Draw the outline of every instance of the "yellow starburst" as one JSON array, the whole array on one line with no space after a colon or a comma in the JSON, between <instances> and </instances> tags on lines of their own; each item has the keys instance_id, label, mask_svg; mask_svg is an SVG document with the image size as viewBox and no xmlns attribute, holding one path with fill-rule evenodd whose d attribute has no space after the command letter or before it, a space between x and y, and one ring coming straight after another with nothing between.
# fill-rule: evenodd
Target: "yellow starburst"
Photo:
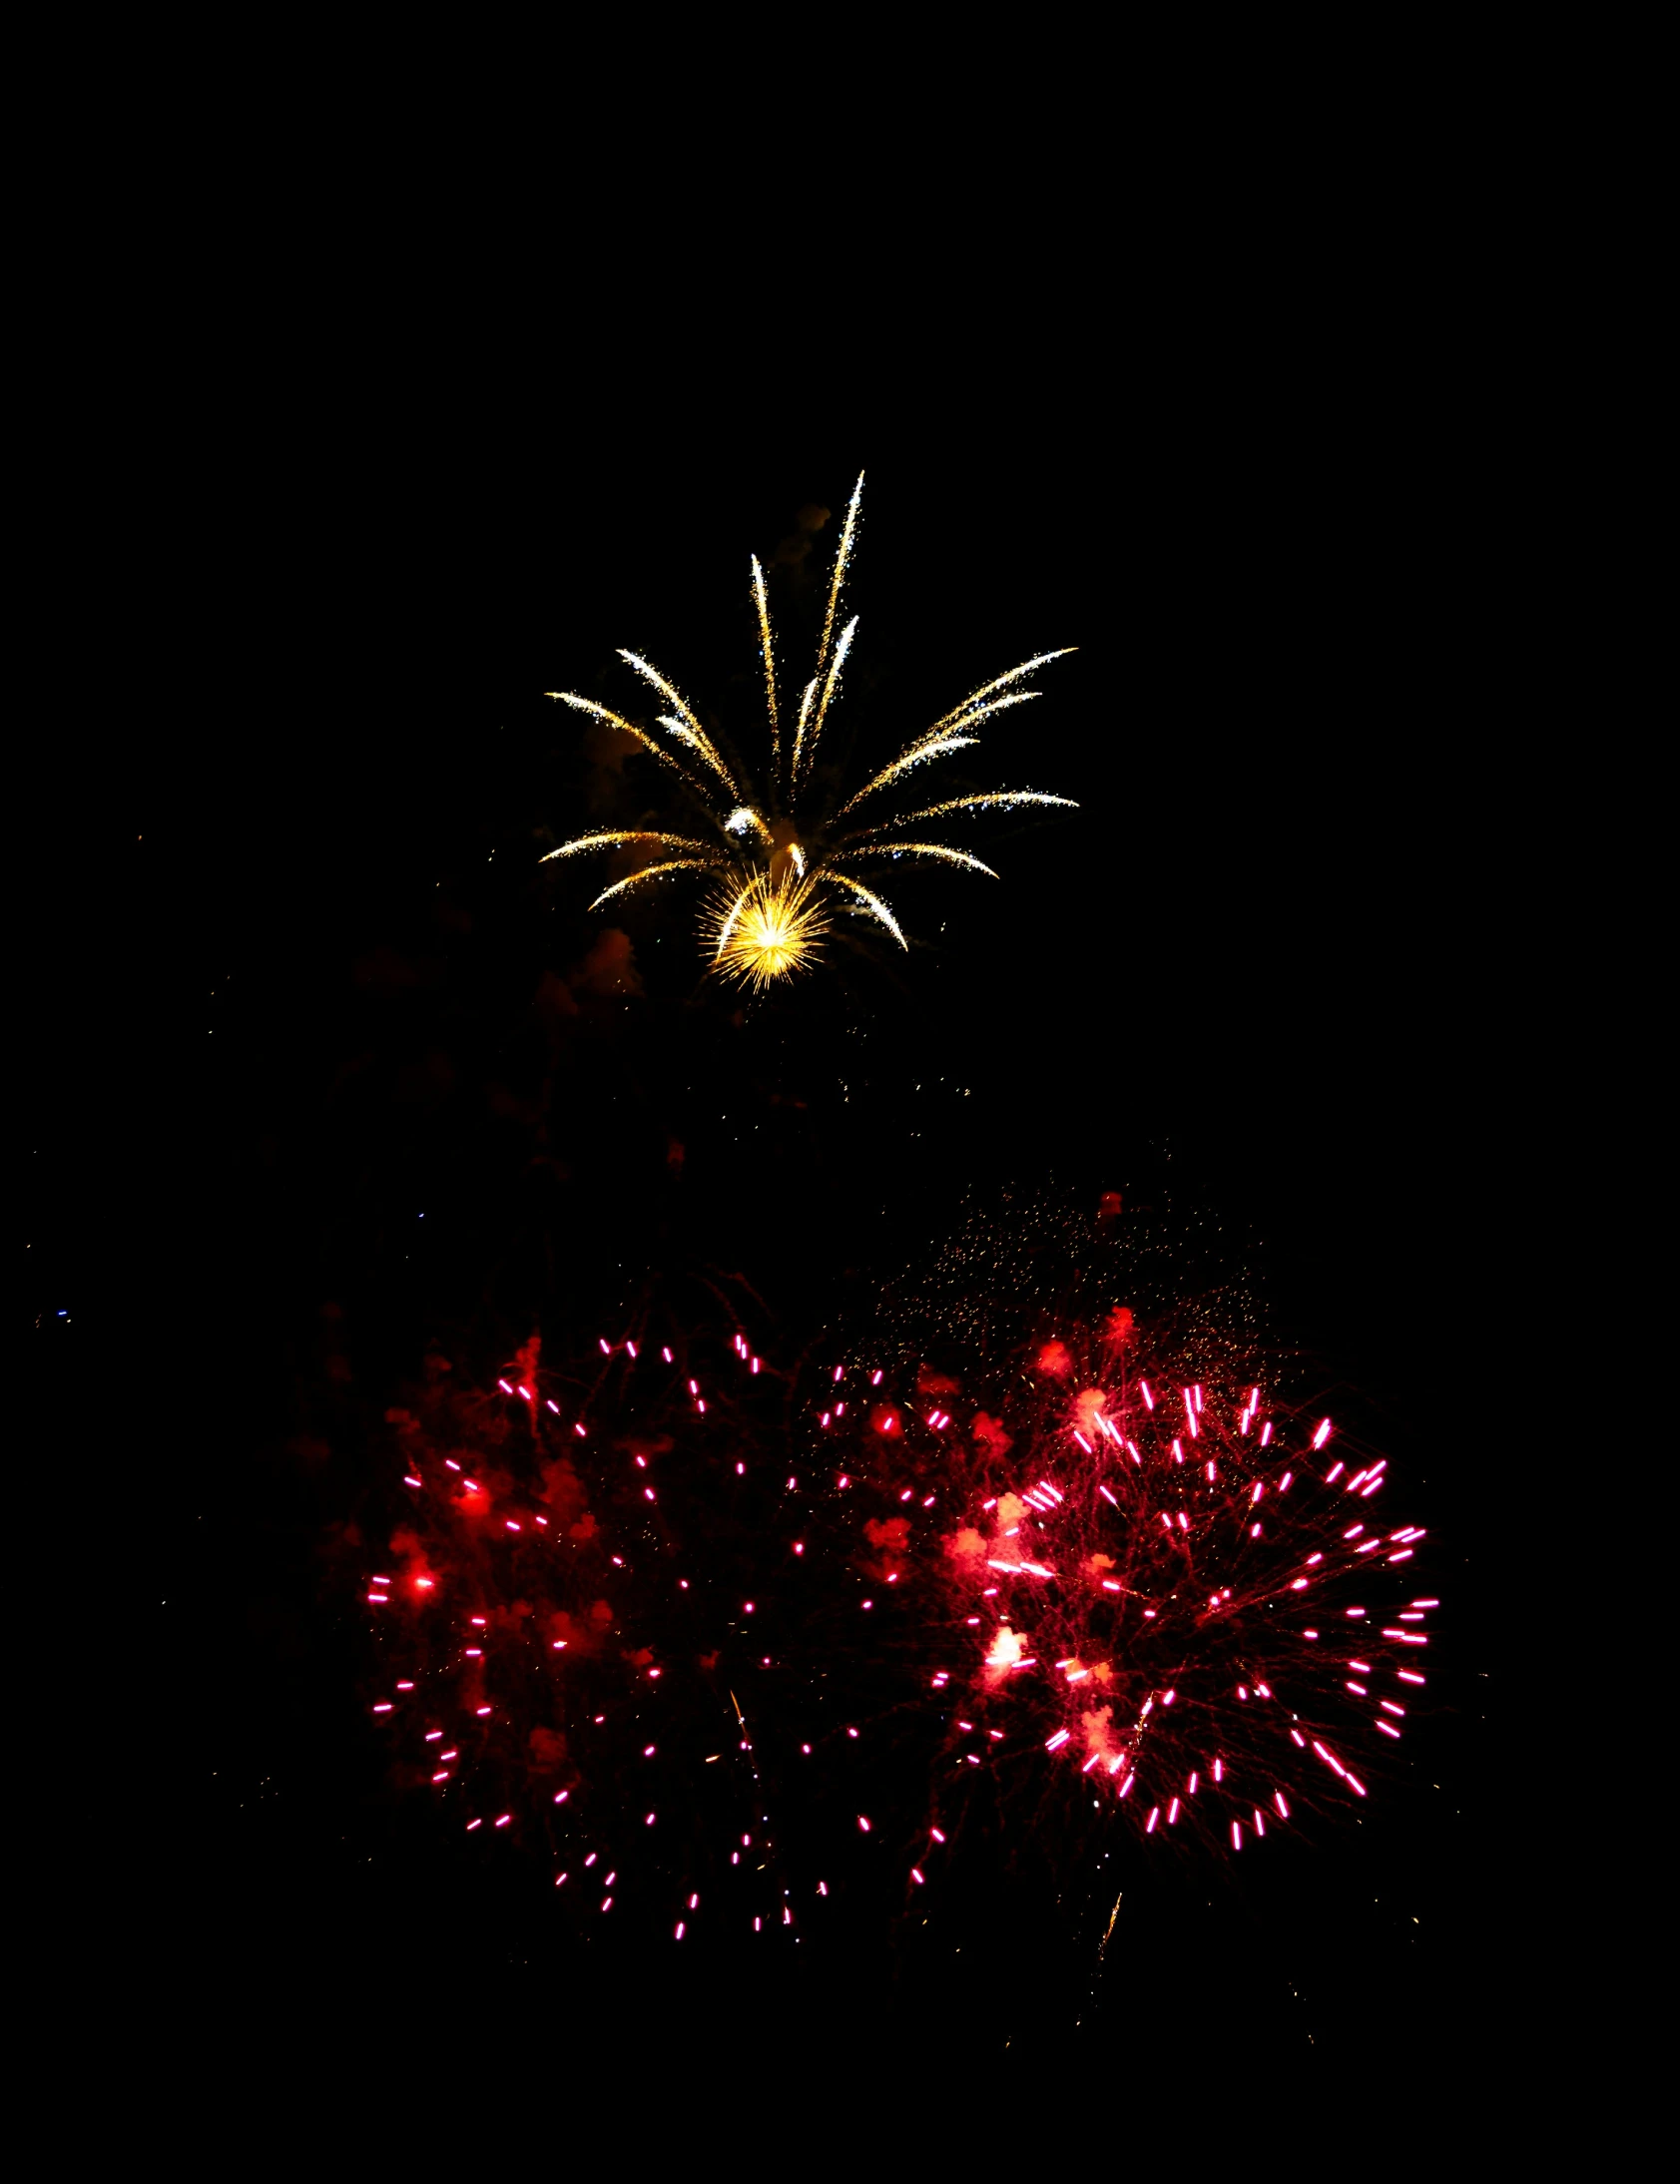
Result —
<instances>
[{"instance_id":1,"label":"yellow starburst","mask_svg":"<svg viewBox=\"0 0 1680 2184\"><path fill-rule=\"evenodd\" d=\"M828 924L815 879L792 876L780 882L761 871L714 904L711 914L714 942L711 960L718 971L757 990L814 962Z\"/></svg>"},{"instance_id":2,"label":"yellow starburst","mask_svg":"<svg viewBox=\"0 0 1680 2184\"><path fill-rule=\"evenodd\" d=\"M906 839L901 829L933 818L1026 807L1075 808L1071 800L1028 789L957 798L861 825L847 823L859 807L895 788L920 767L977 744L980 724L1041 694L1013 687L1064 653L1040 654L982 686L930 727L918 732L891 762L849 795L818 784L813 766L858 626L855 615L836 634L841 595L856 538L863 480L860 475L850 499L836 557L815 671L803 687L791 744L784 736L774 640L763 570L752 560L752 592L764 665L770 760L760 787L718 748L691 705L665 676L638 655L623 650L618 656L674 710L656 715L658 733L573 692L548 692L553 699L623 730L674 773L711 831L707 837L643 829L596 832L562 843L544 861L610 848L682 851L647 863L599 893L590 907L677 872L704 871L725 881L702 916L715 970L760 990L815 962L835 913L869 917L903 947L909 945L889 904L840 865L912 858L997 876L977 858L952 844Z\"/></svg>"}]
</instances>

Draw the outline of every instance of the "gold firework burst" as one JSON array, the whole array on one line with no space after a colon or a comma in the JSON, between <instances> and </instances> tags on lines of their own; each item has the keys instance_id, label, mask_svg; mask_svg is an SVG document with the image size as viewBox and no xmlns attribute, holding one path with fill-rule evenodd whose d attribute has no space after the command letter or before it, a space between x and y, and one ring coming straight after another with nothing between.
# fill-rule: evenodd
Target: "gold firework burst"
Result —
<instances>
[{"instance_id":1,"label":"gold firework burst","mask_svg":"<svg viewBox=\"0 0 1680 2184\"><path fill-rule=\"evenodd\" d=\"M758 989L812 962L829 921L818 895L818 881L811 878L778 882L762 871L740 888L726 892L713 902L708 918L714 967Z\"/></svg>"},{"instance_id":2,"label":"gold firework burst","mask_svg":"<svg viewBox=\"0 0 1680 2184\"><path fill-rule=\"evenodd\" d=\"M590 908L659 879L688 871L715 874L724 882L709 902L702 925L719 973L761 989L813 962L837 911L857 913L881 925L902 948L908 945L891 907L849 868L912 857L997 877L988 865L950 843L910 837L906 829L966 813L1034 807L1075 808L1071 800L1031 790L999 791L958 798L878 819L854 818L869 801L898 789L915 770L977 744L980 723L1042 695L1017 686L1072 647L1036 656L980 688L907 744L891 762L852 793L818 793L813 766L858 626L854 616L836 634L844 582L855 541L863 478L859 476L847 509L836 558L814 673L801 691L791 740L786 733L763 568L752 558L752 589L764 666L770 762L757 784L722 754L683 695L646 660L626 650L618 655L670 708L656 716L657 732L569 691L546 694L629 735L673 773L705 831L699 834L640 829L597 831L560 844L544 862L598 850L628 848L649 853L648 863L598 893Z\"/></svg>"}]
</instances>

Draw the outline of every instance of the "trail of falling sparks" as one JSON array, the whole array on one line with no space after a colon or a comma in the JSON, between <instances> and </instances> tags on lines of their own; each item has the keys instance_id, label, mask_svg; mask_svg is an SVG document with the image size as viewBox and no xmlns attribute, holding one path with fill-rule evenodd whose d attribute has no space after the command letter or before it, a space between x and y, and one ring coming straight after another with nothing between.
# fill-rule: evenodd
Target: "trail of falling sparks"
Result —
<instances>
[{"instance_id":1,"label":"trail of falling sparks","mask_svg":"<svg viewBox=\"0 0 1680 2184\"><path fill-rule=\"evenodd\" d=\"M821 680L830 652L835 622L854 540L864 476L860 471L849 501L834 568L823 633L819 648L815 681Z\"/></svg>"},{"instance_id":2,"label":"trail of falling sparks","mask_svg":"<svg viewBox=\"0 0 1680 2184\"><path fill-rule=\"evenodd\" d=\"M667 860L644 867L620 881L610 885L594 898L589 907L592 911L615 897L625 894L645 882L682 870L715 868L711 859L680 858Z\"/></svg>"},{"instance_id":3,"label":"trail of falling sparks","mask_svg":"<svg viewBox=\"0 0 1680 2184\"><path fill-rule=\"evenodd\" d=\"M762 568L755 554L752 559L754 595L759 619L766 684L767 705L772 739L772 778L779 778L781 770L781 741L774 642L767 592Z\"/></svg>"},{"instance_id":4,"label":"trail of falling sparks","mask_svg":"<svg viewBox=\"0 0 1680 2184\"><path fill-rule=\"evenodd\" d=\"M618 656L678 709L680 720L660 715L658 724L698 754L733 796L738 796L732 777L692 709L678 691L649 663L636 654L621 648Z\"/></svg>"},{"instance_id":5,"label":"trail of falling sparks","mask_svg":"<svg viewBox=\"0 0 1680 2184\"><path fill-rule=\"evenodd\" d=\"M790 751L784 743L775 644L765 573L756 556L751 558L751 589L764 668L770 756L762 794L728 761L682 692L644 657L624 649L618 656L674 710L655 717L666 741L596 701L566 691L549 697L627 733L674 774L717 835L715 840L653 829L599 831L570 839L546 854L545 863L589 852L679 849L681 854L644 862L596 894L591 909L659 880L692 872L719 874L725 889L704 908L702 922L715 972L759 991L817 962L837 911L871 919L905 949L909 944L892 908L872 890L837 868L842 862L904 858L997 877L992 868L953 843L896 838L912 822L994 811L1076 809L1072 800L1033 790L998 791L955 799L858 829L842 823L858 806L889 791L919 769L977 745L980 725L1042 694L1012 688L1071 648L1037 654L971 693L848 796L814 788L817 749L837 700L858 625L854 615L835 634L858 529L863 478L860 473L848 503L832 575L815 672L803 688Z\"/></svg>"},{"instance_id":6,"label":"trail of falling sparks","mask_svg":"<svg viewBox=\"0 0 1680 2184\"><path fill-rule=\"evenodd\" d=\"M833 883L849 890L861 899L875 918L890 932L901 948L907 949L908 944L890 909L882 899L856 881L841 873L832 871L827 875Z\"/></svg>"}]
</instances>

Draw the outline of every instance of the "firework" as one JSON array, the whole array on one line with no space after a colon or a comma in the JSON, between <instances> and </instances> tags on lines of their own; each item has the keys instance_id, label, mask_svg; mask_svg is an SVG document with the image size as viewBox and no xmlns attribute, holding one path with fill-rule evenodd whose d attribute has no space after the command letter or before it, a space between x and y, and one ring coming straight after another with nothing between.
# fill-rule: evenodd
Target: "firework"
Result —
<instances>
[{"instance_id":1,"label":"firework","mask_svg":"<svg viewBox=\"0 0 1680 2184\"><path fill-rule=\"evenodd\" d=\"M758 1745L758 1726L778 1667L777 1580L787 1587L788 1547L762 1511L786 1496L776 1464L763 1460L781 1397L762 1360L742 1336L706 1365L678 1344L601 1340L592 1372L544 1371L535 1340L490 1389L461 1388L444 1365L386 1417L395 1441L386 1542L361 1588L375 1662L368 1710L389 1741L395 1780L432 1798L444 1827L478 1841L515 1843L553 1867L553 1885L582 1916L651 1925L683 1940L722 1920L746 1932L793 1931L815 1887L796 1906Z\"/></svg>"},{"instance_id":2,"label":"firework","mask_svg":"<svg viewBox=\"0 0 1680 2184\"><path fill-rule=\"evenodd\" d=\"M1095 1830L1112 1828L1230 1854L1315 1814L1357 1812L1393 1765L1426 1687L1431 1598L1416 1580L1422 1529L1384 1518L1388 1461L1354 1453L1330 1419L1272 1401L1259 1379L1181 1369L1192 1344L1143 1334L1127 1310L1034 1344L992 1398L959 1425L957 1380L922 1369L911 1389L885 1380L846 1418L828 1408L816 1422L858 1496L858 1566L920 1600L914 1654L924 1705L939 1731L934 1815L948 1828L980 1781L1005 1802L1084 1804Z\"/></svg>"},{"instance_id":3,"label":"firework","mask_svg":"<svg viewBox=\"0 0 1680 2184\"><path fill-rule=\"evenodd\" d=\"M491 1389L460 1391L445 1370L388 1417L399 1459L387 1546L363 1588L379 1668L370 1710L390 1738L397 1777L434 1799L446 1826L534 1851L590 1918L626 1915L682 1938L708 1928L790 1934L827 1900L881 1907L936 1880L943 1848L977 1797L1043 1841L1108 1844L1115 1834L1230 1856L1311 1819L1358 1812L1394 1769L1427 1685L1432 1598L1416 1577L1424 1531L1383 1516L1390 1472L1321 1413L1269 1396L1265 1373L1243 1374L1233 1306L1204 1300L1140 1324L1126 1308L1072 1315L1002 1357L988 1345L964 1375L888 1359L778 1371L739 1331L725 1348L603 1338L590 1371L546 1372L534 1342ZM1064 1222L1062 1242L1087 1258L1101 1232ZM973 1238L940 1255L947 1272L981 1249ZM1026 1223L1041 1260L1056 1225ZM1121 1255L1143 1269L1150 1251L1135 1235Z\"/></svg>"},{"instance_id":4,"label":"firework","mask_svg":"<svg viewBox=\"0 0 1680 2184\"><path fill-rule=\"evenodd\" d=\"M791 885L778 885L762 874L716 904L712 913L712 961L721 969L758 990L810 960L828 923L815 878L796 879Z\"/></svg>"},{"instance_id":5,"label":"firework","mask_svg":"<svg viewBox=\"0 0 1680 2184\"><path fill-rule=\"evenodd\" d=\"M626 829L591 832L558 845L544 862L604 850L628 850L649 860L596 895L591 908L673 874L707 874L712 886L701 923L713 965L720 974L760 989L814 962L836 915L852 914L874 921L902 948L908 944L892 908L857 872L905 858L996 877L992 869L958 845L919 837L910 830L962 815L1036 807L1073 808L1071 800L1027 789L953 798L915 811L892 811L890 799L917 770L977 744L980 724L1042 694L1018 687L1063 652L1037 655L983 686L906 744L892 761L848 794L816 774L815 764L858 626L855 616L835 634L856 535L862 476L848 505L836 557L814 672L801 691L791 738L785 733L774 636L763 570L752 560L752 593L764 669L767 751L756 778L725 757L679 690L648 661L626 650L618 656L667 704L650 729L574 692L547 695L627 733L673 775L703 831Z\"/></svg>"}]
</instances>

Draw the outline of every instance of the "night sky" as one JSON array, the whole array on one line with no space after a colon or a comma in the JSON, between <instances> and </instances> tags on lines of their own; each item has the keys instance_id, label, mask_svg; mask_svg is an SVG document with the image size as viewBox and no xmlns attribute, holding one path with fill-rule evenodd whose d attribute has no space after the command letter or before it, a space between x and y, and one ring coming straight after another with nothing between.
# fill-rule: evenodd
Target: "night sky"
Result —
<instances>
[{"instance_id":1,"label":"night sky","mask_svg":"<svg viewBox=\"0 0 1680 2184\"><path fill-rule=\"evenodd\" d=\"M123 1646L146 1718L147 1883L120 1921L198 2040L252 2061L317 2035L336 2057L418 2041L467 1998L532 2055L777 2053L816 2082L833 2056L1075 2057L1088 2087L1187 2062L1325 2093L1378 2055L1410 2086L1455 2081L1501 1956L1492 1748L1504 1683L1483 1386L1501 1252L1500 937L1468 878L1479 805L1442 791L1474 766L1465 549L1434 526L1443 481L1426 429L1299 404L1266 432L1080 416L1036 431L695 433L677 455L561 433L405 459L395 433L285 421L230 477L203 480L155 614L134 616L144 707L109 689L99 778L62 770L80 846L43 877L54 932L39 965L28 1263L47 1438L84 1508L135 1528ZM933 1250L971 1207L1049 1192L1085 1208L1102 1192L1215 1227L1254 1275L1273 1333L1301 1349L1390 1454L1443 1603L1434 1713L1360 1826L1316 1827L1306 1855L1132 1880L1101 1978L1032 1863L965 1897L936 1937L884 1928L768 1968L728 1956L674 1967L564 1926L519 1859L473 1861L389 1791L356 1692L360 1624L323 1584L320 1537L353 1495L373 1415L437 1341L488 1372L537 1327L555 1352L611 1332L650 1280L680 1290L702 1265L746 1277L790 1352ZM999 817L972 831L1002 881L936 873L885 887L915 945L854 953L746 1015L700 981L687 894L587 916L594 866L536 867L542 849L636 801L548 688L630 699L612 649L642 649L725 721L751 719L755 657L746 556L777 553L797 621L803 537L825 562L857 467L869 473L850 606L862 616L844 720L873 751L1033 651L1080 647L1039 679L1048 695L989 732L972 779L1076 797L1077 814ZM634 985L598 949L609 923L630 936Z\"/></svg>"}]
</instances>

